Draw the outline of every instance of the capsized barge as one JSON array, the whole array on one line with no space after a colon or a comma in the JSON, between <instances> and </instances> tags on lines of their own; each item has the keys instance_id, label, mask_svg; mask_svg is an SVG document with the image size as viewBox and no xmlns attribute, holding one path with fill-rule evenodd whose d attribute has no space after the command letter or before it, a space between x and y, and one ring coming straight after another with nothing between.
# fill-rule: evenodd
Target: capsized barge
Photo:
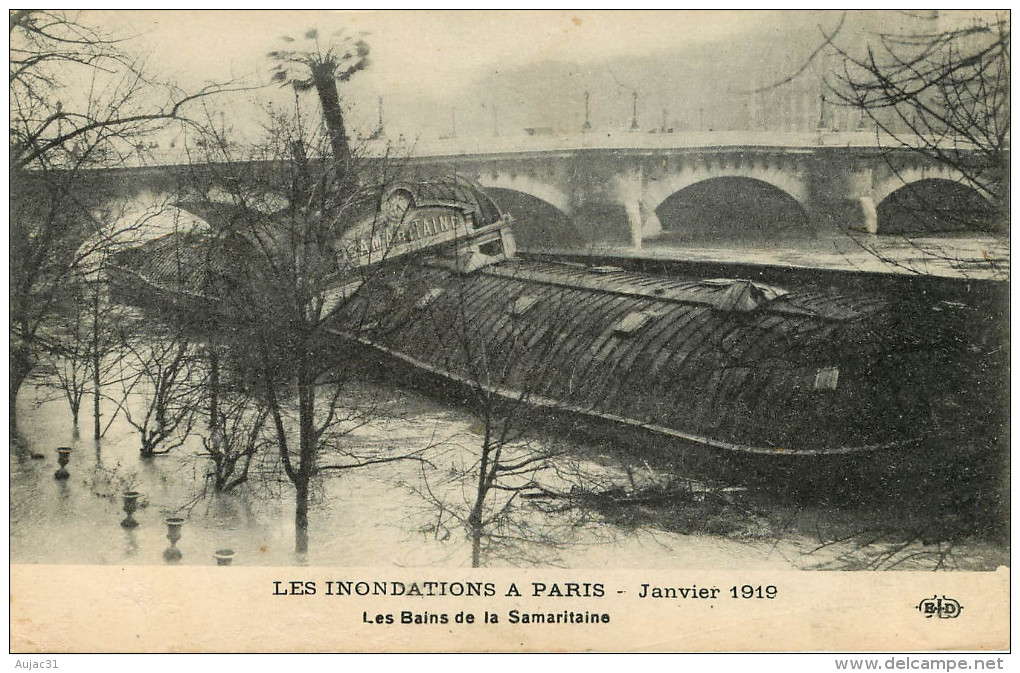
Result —
<instances>
[{"instance_id":1,"label":"capsized barge","mask_svg":"<svg viewBox=\"0 0 1020 673\"><path fill-rule=\"evenodd\" d=\"M459 178L445 183L404 184L391 189L381 204L390 229L381 239L403 245L373 259L373 243L337 241L337 283L329 299L337 310L328 330L336 339L356 342L379 358L421 374L424 380L487 391L527 406L674 441L686 451L700 451L738 463L798 465L825 456L866 462L878 453L916 455L925 442L954 423L954 377L946 373L959 364L966 347L957 330L959 308L946 301L935 305L896 301L876 294L781 288L740 279L682 279L598 266L519 259L515 255L510 221L481 189ZM214 293L198 287L209 253L195 234L175 234L122 253L113 266L132 297L172 297L178 307L218 301ZM199 208L216 228L216 212ZM416 227L419 233L414 246L408 233Z\"/></svg>"}]
</instances>

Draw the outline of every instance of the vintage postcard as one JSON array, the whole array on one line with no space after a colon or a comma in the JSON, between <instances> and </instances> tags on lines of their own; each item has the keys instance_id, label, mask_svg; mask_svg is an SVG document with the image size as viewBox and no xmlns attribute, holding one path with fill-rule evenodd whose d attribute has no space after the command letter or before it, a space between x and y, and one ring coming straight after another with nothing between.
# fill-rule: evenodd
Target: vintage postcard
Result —
<instances>
[{"instance_id":1,"label":"vintage postcard","mask_svg":"<svg viewBox=\"0 0 1020 673\"><path fill-rule=\"evenodd\" d=\"M42 667L43 655L82 652L932 652L931 661L876 657L878 668L937 667L939 653L971 652L968 668L1000 667L1010 646L1009 255L1009 11L10 11L10 649Z\"/></svg>"}]
</instances>

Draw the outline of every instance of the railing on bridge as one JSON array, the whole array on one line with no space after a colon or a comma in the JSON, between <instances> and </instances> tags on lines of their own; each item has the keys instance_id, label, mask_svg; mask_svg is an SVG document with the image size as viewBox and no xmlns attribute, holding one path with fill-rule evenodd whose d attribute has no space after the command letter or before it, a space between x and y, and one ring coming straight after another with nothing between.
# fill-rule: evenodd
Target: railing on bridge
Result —
<instances>
[{"instance_id":1,"label":"railing on bridge","mask_svg":"<svg viewBox=\"0 0 1020 673\"><path fill-rule=\"evenodd\" d=\"M807 132L720 131L706 132L654 133L620 132L593 132L574 134L556 134L489 137L473 137L423 140L413 145L413 155L427 157L472 154L499 154L566 151L593 149L639 150L666 150L741 147L796 149L810 150L821 147L888 148L908 143L922 146L925 142L919 137L896 138L886 135L879 136L873 131L857 131L847 132L827 131Z\"/></svg>"},{"instance_id":2,"label":"railing on bridge","mask_svg":"<svg viewBox=\"0 0 1020 673\"><path fill-rule=\"evenodd\" d=\"M671 133L607 132L600 131L572 134L507 135L496 137L460 137L440 139L380 139L367 141L364 147L368 156L382 156L388 152L419 158L458 156L568 152L583 150L623 150L646 151L721 148L775 148L787 151L810 151L820 148L888 149L899 147L929 147L936 141L918 136L891 136L871 131L845 131L781 132L740 130L736 131L687 132ZM123 167L145 167L183 165L195 160L196 154L185 149L146 148L131 155L124 163ZM952 142L942 140L938 145L968 149L969 145L963 140ZM243 147L239 147L238 156L244 156Z\"/></svg>"}]
</instances>

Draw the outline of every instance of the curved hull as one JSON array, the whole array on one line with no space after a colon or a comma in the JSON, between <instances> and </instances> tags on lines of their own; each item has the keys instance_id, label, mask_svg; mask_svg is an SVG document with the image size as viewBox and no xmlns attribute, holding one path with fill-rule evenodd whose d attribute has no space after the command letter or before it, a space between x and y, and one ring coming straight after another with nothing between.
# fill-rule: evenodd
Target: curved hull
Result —
<instances>
[{"instance_id":1,"label":"curved hull","mask_svg":"<svg viewBox=\"0 0 1020 673\"><path fill-rule=\"evenodd\" d=\"M944 357L956 341L945 321L924 320L920 312L875 297L815 293L775 293L775 289L743 286L745 296L734 296L735 281L686 281L628 272L543 263L518 262L496 265L466 276L423 265L405 265L383 274L356 296L349 310L361 329L337 331L411 366L506 399L628 426L721 451L772 456L808 456L864 453L916 444L925 437L943 376L933 358Z\"/></svg>"}]
</instances>

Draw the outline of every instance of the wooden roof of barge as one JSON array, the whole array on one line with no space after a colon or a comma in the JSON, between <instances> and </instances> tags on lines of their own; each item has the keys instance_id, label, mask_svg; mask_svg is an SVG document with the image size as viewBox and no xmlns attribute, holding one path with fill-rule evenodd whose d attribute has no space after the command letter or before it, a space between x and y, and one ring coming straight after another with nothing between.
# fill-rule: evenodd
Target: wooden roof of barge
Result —
<instances>
[{"instance_id":1,"label":"wooden roof of barge","mask_svg":"<svg viewBox=\"0 0 1020 673\"><path fill-rule=\"evenodd\" d=\"M721 448L763 453L819 454L859 451L917 439L921 425L908 419L929 413L923 402L930 382L919 375L929 370L913 366L939 334L919 328L918 315L874 296L785 291L744 281L671 279L630 272L546 263L522 262L489 267L467 277L425 267L414 275L414 287L397 305L380 293L384 284L358 294L353 311L366 310L374 315L360 339L423 368L515 395L525 393L530 401L619 420ZM485 355L485 372L472 361ZM895 390L892 404L882 389Z\"/></svg>"}]
</instances>

